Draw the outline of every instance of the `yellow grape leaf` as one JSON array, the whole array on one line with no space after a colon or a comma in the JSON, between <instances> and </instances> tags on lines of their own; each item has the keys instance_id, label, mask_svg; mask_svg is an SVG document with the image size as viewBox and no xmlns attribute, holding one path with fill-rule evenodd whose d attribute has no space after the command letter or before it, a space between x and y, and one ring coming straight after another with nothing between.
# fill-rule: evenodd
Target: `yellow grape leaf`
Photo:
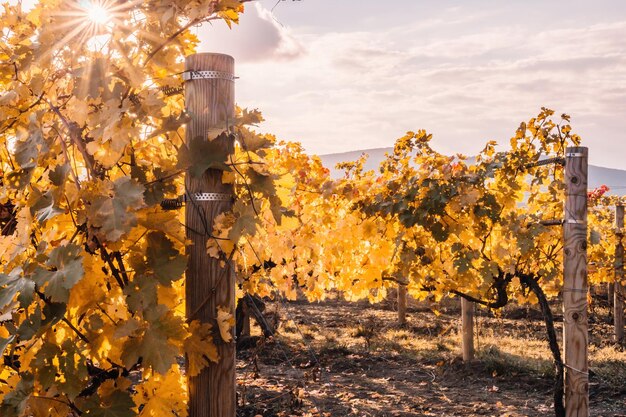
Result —
<instances>
[{"instance_id":1,"label":"yellow grape leaf","mask_svg":"<svg viewBox=\"0 0 626 417\"><path fill-rule=\"evenodd\" d=\"M209 128L207 134L207 138L210 142L211 141L215 139L224 133L228 133L227 132L224 128L217 127L215 128Z\"/></svg>"},{"instance_id":2,"label":"yellow grape leaf","mask_svg":"<svg viewBox=\"0 0 626 417\"><path fill-rule=\"evenodd\" d=\"M222 183L227 184L234 184L236 179L236 176L234 172L228 171L224 171L222 174Z\"/></svg>"},{"instance_id":3,"label":"yellow grape leaf","mask_svg":"<svg viewBox=\"0 0 626 417\"><path fill-rule=\"evenodd\" d=\"M88 397L81 406L81 410L85 410L84 415L106 417L130 417L136 414L131 410L135 405L127 389L130 385L130 381L122 377L115 380L106 380L98 389L97 394Z\"/></svg>"},{"instance_id":4,"label":"yellow grape leaf","mask_svg":"<svg viewBox=\"0 0 626 417\"><path fill-rule=\"evenodd\" d=\"M228 343L232 341L233 337L232 338L231 330L235 324L235 320L233 316L230 312L228 308L224 306L218 306L217 321L221 337L224 341Z\"/></svg>"},{"instance_id":5,"label":"yellow grape leaf","mask_svg":"<svg viewBox=\"0 0 626 417\"><path fill-rule=\"evenodd\" d=\"M28 402L25 415L36 417L65 417L70 415L71 411L68 405L59 402L59 403L48 401L43 401L36 396L31 396Z\"/></svg>"},{"instance_id":6,"label":"yellow grape leaf","mask_svg":"<svg viewBox=\"0 0 626 417\"><path fill-rule=\"evenodd\" d=\"M281 221L280 230L291 231L297 229L300 225L300 221L297 217L289 216L282 216Z\"/></svg>"},{"instance_id":7,"label":"yellow grape leaf","mask_svg":"<svg viewBox=\"0 0 626 417\"><path fill-rule=\"evenodd\" d=\"M219 240L219 244L227 259L235 249L235 242L229 239L221 239L223 240Z\"/></svg>"},{"instance_id":8,"label":"yellow grape leaf","mask_svg":"<svg viewBox=\"0 0 626 417\"><path fill-rule=\"evenodd\" d=\"M208 255L217 259L221 259L221 254L223 253L225 258L229 258L231 254L235 248L235 244L229 239L224 239L220 240L209 238L206 243L207 253Z\"/></svg>"},{"instance_id":9,"label":"yellow grape leaf","mask_svg":"<svg viewBox=\"0 0 626 417\"><path fill-rule=\"evenodd\" d=\"M206 243L207 253L211 256L219 259L221 252L227 259L235 248L235 243L229 238L229 234L235 221L235 217L230 213L222 213L215 217L213 231L213 236L216 238L209 238Z\"/></svg>"},{"instance_id":10,"label":"yellow grape leaf","mask_svg":"<svg viewBox=\"0 0 626 417\"><path fill-rule=\"evenodd\" d=\"M211 257L218 259L220 258L221 251L219 246L217 243L216 239L209 238L206 243L207 254Z\"/></svg>"},{"instance_id":11,"label":"yellow grape leaf","mask_svg":"<svg viewBox=\"0 0 626 417\"><path fill-rule=\"evenodd\" d=\"M188 363L188 367L187 371L190 377L199 375L203 368L209 365L209 361L216 362L220 359L216 347L213 341L212 330L212 326L208 323L202 323L197 320L193 320L189 326L189 335L185 340L184 345Z\"/></svg>"},{"instance_id":12,"label":"yellow grape leaf","mask_svg":"<svg viewBox=\"0 0 626 417\"><path fill-rule=\"evenodd\" d=\"M281 202L284 206L289 207L289 202L293 195L295 189L297 185L294 177L289 173L282 175L275 181L276 190L276 194L279 198Z\"/></svg>"},{"instance_id":13,"label":"yellow grape leaf","mask_svg":"<svg viewBox=\"0 0 626 417\"><path fill-rule=\"evenodd\" d=\"M217 2L215 2L215 9L220 11L223 10L234 9L236 12L242 6L241 2L238 0L221 0Z\"/></svg>"},{"instance_id":14,"label":"yellow grape leaf","mask_svg":"<svg viewBox=\"0 0 626 417\"><path fill-rule=\"evenodd\" d=\"M180 388L185 382L178 365L173 365L166 375L155 375L145 382L137 387L133 400L138 407L142 405L140 416L163 417L173 417L186 415L185 390Z\"/></svg>"},{"instance_id":15,"label":"yellow grape leaf","mask_svg":"<svg viewBox=\"0 0 626 417\"><path fill-rule=\"evenodd\" d=\"M89 103L85 100L80 100L73 96L68 103L67 110L68 117L75 122L80 127L84 126L87 120L87 117L90 111Z\"/></svg>"}]
</instances>

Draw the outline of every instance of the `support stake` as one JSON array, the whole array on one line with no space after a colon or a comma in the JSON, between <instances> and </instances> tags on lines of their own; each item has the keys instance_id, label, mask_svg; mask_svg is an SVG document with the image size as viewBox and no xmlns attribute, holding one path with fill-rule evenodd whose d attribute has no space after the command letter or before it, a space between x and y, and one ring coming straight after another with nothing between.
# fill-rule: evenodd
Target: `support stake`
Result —
<instances>
[{"instance_id":1,"label":"support stake","mask_svg":"<svg viewBox=\"0 0 626 417\"><path fill-rule=\"evenodd\" d=\"M407 285L400 283L398 285L398 292L397 296L398 306L398 324L403 327L407 322L406 318L407 306Z\"/></svg>"},{"instance_id":2,"label":"support stake","mask_svg":"<svg viewBox=\"0 0 626 417\"><path fill-rule=\"evenodd\" d=\"M185 204L187 236L191 243L187 250L189 256L185 287L187 317L210 323L215 326L218 305L225 307L235 314L235 282L234 269L229 263L208 256L206 246L216 216L232 209L232 199L219 199L193 199ZM189 400L189 417L236 417L235 344L222 342L217 336L216 341L219 357L219 363L212 363L202 370L201 374L188 380ZM206 78L192 77L185 82L186 113L191 117L186 130L186 143L199 136L208 140L209 130L226 120L234 119L234 83L228 78ZM192 196L201 193L220 195L233 195L232 185L222 183L222 170L209 169L200 177L194 177L188 172L185 179L186 193ZM234 58L220 54L202 53L186 57L185 70L189 72L201 71L218 72L222 74L234 74ZM228 152L232 153L234 144L232 138L226 135L213 139Z\"/></svg>"},{"instance_id":3,"label":"support stake","mask_svg":"<svg viewBox=\"0 0 626 417\"><path fill-rule=\"evenodd\" d=\"M614 331L615 341L620 344L624 342L624 288L621 284L624 278L624 247L621 241L624 227L624 206L619 205L615 207L615 224L617 231L618 229L617 235L620 240L615 249L615 279L613 295L614 297L613 303L614 311Z\"/></svg>"},{"instance_id":4,"label":"support stake","mask_svg":"<svg viewBox=\"0 0 626 417\"><path fill-rule=\"evenodd\" d=\"M566 191L565 212L565 221L563 227L564 251L564 289L563 293L564 323L565 402L566 417L589 417L588 336L587 291L588 287L587 270L587 195L588 173L588 149L584 147L569 147L566 151L565 178Z\"/></svg>"},{"instance_id":5,"label":"support stake","mask_svg":"<svg viewBox=\"0 0 626 417\"><path fill-rule=\"evenodd\" d=\"M462 330L462 351L463 361L466 362L473 360L475 355L474 342L474 303L461 297Z\"/></svg>"}]
</instances>

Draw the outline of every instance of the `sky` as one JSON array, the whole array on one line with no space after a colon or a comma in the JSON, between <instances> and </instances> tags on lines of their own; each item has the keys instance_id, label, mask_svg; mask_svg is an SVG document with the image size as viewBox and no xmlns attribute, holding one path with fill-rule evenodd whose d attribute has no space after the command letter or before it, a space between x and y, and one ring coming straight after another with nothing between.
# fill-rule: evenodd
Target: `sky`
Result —
<instances>
[{"instance_id":1,"label":"sky","mask_svg":"<svg viewBox=\"0 0 626 417\"><path fill-rule=\"evenodd\" d=\"M194 29L201 40L200 51L227 53L235 57L238 79L236 91L239 106L261 109L266 120L259 129L276 135L281 139L301 142L309 152L322 154L392 146L395 140L409 130L425 129L434 135L433 146L441 152L472 155L481 150L487 140L498 140L504 150L519 123L537 114L543 106L571 115L573 131L581 135L585 146L590 147L590 163L615 168L626 168L626 2L622 0L570 1L422 0L285 0L264 0L248 3L239 25L230 30L220 22Z\"/></svg>"}]
</instances>

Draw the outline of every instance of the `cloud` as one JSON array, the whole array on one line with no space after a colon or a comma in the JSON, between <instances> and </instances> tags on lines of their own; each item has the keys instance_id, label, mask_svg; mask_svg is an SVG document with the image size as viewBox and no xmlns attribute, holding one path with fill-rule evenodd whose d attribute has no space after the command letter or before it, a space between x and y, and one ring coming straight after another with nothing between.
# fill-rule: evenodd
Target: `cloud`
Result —
<instances>
[{"instance_id":1,"label":"cloud","mask_svg":"<svg viewBox=\"0 0 626 417\"><path fill-rule=\"evenodd\" d=\"M270 11L266 9L259 2L247 6L245 12L240 16L240 25L233 25L231 30L222 21L212 24L205 24L196 32L201 41L200 52L218 52L233 55L238 62L257 62L267 60L279 60L283 61L297 58L305 52L303 46L292 34L289 28L283 26L276 21Z\"/></svg>"},{"instance_id":2,"label":"cloud","mask_svg":"<svg viewBox=\"0 0 626 417\"><path fill-rule=\"evenodd\" d=\"M260 108L268 121L262 127L284 139L301 141L310 152L325 153L389 146L406 131L424 128L434 134L434 146L443 152L473 154L481 150L486 140L495 139L506 145L520 122L536 115L543 105L572 115L573 128L592 147L591 158L593 163L616 167L623 166L620 156L626 152L626 143L621 136L626 129L626 89L622 86L626 76L626 21L585 23L583 15L573 24L546 26L523 23L509 24L494 24L493 16L478 15L472 18L455 20L435 19L432 25L407 24L372 30L351 30L310 33L295 27L288 34L306 48L306 52L291 57L290 63L268 61L248 61L238 65L238 101L240 105Z\"/></svg>"}]
</instances>

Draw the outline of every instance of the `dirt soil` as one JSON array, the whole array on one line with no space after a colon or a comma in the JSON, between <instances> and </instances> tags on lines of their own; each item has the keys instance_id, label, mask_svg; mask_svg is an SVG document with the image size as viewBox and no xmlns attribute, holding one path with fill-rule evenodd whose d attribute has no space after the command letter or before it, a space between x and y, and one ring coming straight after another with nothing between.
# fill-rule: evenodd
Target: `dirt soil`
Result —
<instances>
[{"instance_id":1,"label":"dirt soil","mask_svg":"<svg viewBox=\"0 0 626 417\"><path fill-rule=\"evenodd\" d=\"M509 417L553 415L553 370L540 313L529 307L506 308L499 317L486 310L477 310L476 327L477 359L468 365L461 362L458 331L459 319L458 301L451 300L436 311L432 307L414 304L409 310L409 323L403 327L397 326L393 305L328 301L320 303L294 302L276 302L267 304L266 316L278 324L277 336L267 340L259 337L259 330L253 326L252 337L238 353L238 415L243 417L300 416L366 416L389 417L428 416L486 416ZM603 312L591 314L590 335L590 399L591 415L598 417L626 417L626 353L609 342L611 325Z\"/></svg>"}]
</instances>

